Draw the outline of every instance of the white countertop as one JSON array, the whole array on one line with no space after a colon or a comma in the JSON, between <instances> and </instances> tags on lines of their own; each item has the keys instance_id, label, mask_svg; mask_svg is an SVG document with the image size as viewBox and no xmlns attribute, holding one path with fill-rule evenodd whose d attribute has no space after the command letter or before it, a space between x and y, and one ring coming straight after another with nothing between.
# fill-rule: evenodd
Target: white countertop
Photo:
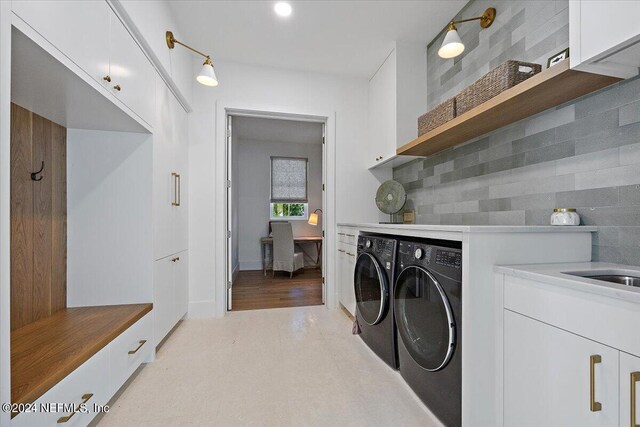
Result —
<instances>
[{"instance_id":1,"label":"white countertop","mask_svg":"<svg viewBox=\"0 0 640 427\"><path fill-rule=\"evenodd\" d=\"M597 231L597 227L591 226L499 226L479 225L438 225L416 224L389 224L367 223L337 223L338 226L359 228L387 230L405 230L426 231L449 232L480 233L503 233L507 232L520 233L543 232L593 232Z\"/></svg>"},{"instance_id":2,"label":"white countertop","mask_svg":"<svg viewBox=\"0 0 640 427\"><path fill-rule=\"evenodd\" d=\"M606 270L623 270L623 274L634 276L640 276L640 267L599 262L589 262L587 263L568 263L498 266L493 267L495 272L579 291L600 295L632 302L640 303L640 288L567 274L567 272L594 272L599 271L603 274L608 274Z\"/></svg>"}]
</instances>

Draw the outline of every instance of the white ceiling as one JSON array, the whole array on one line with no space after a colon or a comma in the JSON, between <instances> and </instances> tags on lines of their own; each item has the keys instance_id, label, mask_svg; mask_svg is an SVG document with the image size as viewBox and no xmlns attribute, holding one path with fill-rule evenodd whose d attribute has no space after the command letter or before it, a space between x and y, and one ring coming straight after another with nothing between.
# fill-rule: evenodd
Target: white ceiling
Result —
<instances>
[{"instance_id":1,"label":"white ceiling","mask_svg":"<svg viewBox=\"0 0 640 427\"><path fill-rule=\"evenodd\" d=\"M234 116L232 120L232 130L240 142L245 141L255 141L276 142L309 144L322 144L322 124L320 123L287 120L255 117Z\"/></svg>"},{"instance_id":2,"label":"white ceiling","mask_svg":"<svg viewBox=\"0 0 640 427\"><path fill-rule=\"evenodd\" d=\"M290 1L294 11L290 17L284 18L276 15L273 10L274 1L217 1L173 0L169 2L181 31L175 31L176 38L212 55L212 60L223 60L282 68L350 75L370 78L381 64L392 49L394 41L412 41L428 43L443 29L451 18L463 7L467 0L387 1Z\"/></svg>"}]
</instances>

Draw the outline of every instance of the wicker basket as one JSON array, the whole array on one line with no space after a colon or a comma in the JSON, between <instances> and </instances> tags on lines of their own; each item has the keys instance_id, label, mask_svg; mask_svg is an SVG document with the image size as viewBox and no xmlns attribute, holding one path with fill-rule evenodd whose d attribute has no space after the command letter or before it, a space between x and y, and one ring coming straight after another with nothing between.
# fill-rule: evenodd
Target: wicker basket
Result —
<instances>
[{"instance_id":1,"label":"wicker basket","mask_svg":"<svg viewBox=\"0 0 640 427\"><path fill-rule=\"evenodd\" d=\"M420 136L453 119L456 115L456 98L450 98L439 105L430 111L424 114L418 118L418 135Z\"/></svg>"},{"instance_id":2,"label":"wicker basket","mask_svg":"<svg viewBox=\"0 0 640 427\"><path fill-rule=\"evenodd\" d=\"M456 96L456 114L460 115L483 103L496 96L502 92L520 83L533 76L541 71L541 65L519 61L509 60L492 70L474 83L465 89Z\"/></svg>"}]
</instances>

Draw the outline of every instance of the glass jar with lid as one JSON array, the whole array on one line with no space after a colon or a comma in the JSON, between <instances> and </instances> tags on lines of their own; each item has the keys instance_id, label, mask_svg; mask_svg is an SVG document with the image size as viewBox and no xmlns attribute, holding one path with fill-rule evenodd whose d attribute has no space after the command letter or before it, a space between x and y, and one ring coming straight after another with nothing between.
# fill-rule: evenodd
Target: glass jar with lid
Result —
<instances>
[{"instance_id":1,"label":"glass jar with lid","mask_svg":"<svg viewBox=\"0 0 640 427\"><path fill-rule=\"evenodd\" d=\"M551 216L550 223L554 226L575 226L580 225L580 217L575 208L555 208Z\"/></svg>"}]
</instances>

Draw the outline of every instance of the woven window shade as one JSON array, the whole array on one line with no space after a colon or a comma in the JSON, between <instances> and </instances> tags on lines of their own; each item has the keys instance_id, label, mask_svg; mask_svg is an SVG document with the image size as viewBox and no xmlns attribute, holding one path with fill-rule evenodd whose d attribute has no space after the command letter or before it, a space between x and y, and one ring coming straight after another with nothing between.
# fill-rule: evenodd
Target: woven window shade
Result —
<instances>
[{"instance_id":1,"label":"woven window shade","mask_svg":"<svg viewBox=\"0 0 640 427\"><path fill-rule=\"evenodd\" d=\"M271 157L271 203L308 203L307 186L307 172L308 158L275 157Z\"/></svg>"}]
</instances>

